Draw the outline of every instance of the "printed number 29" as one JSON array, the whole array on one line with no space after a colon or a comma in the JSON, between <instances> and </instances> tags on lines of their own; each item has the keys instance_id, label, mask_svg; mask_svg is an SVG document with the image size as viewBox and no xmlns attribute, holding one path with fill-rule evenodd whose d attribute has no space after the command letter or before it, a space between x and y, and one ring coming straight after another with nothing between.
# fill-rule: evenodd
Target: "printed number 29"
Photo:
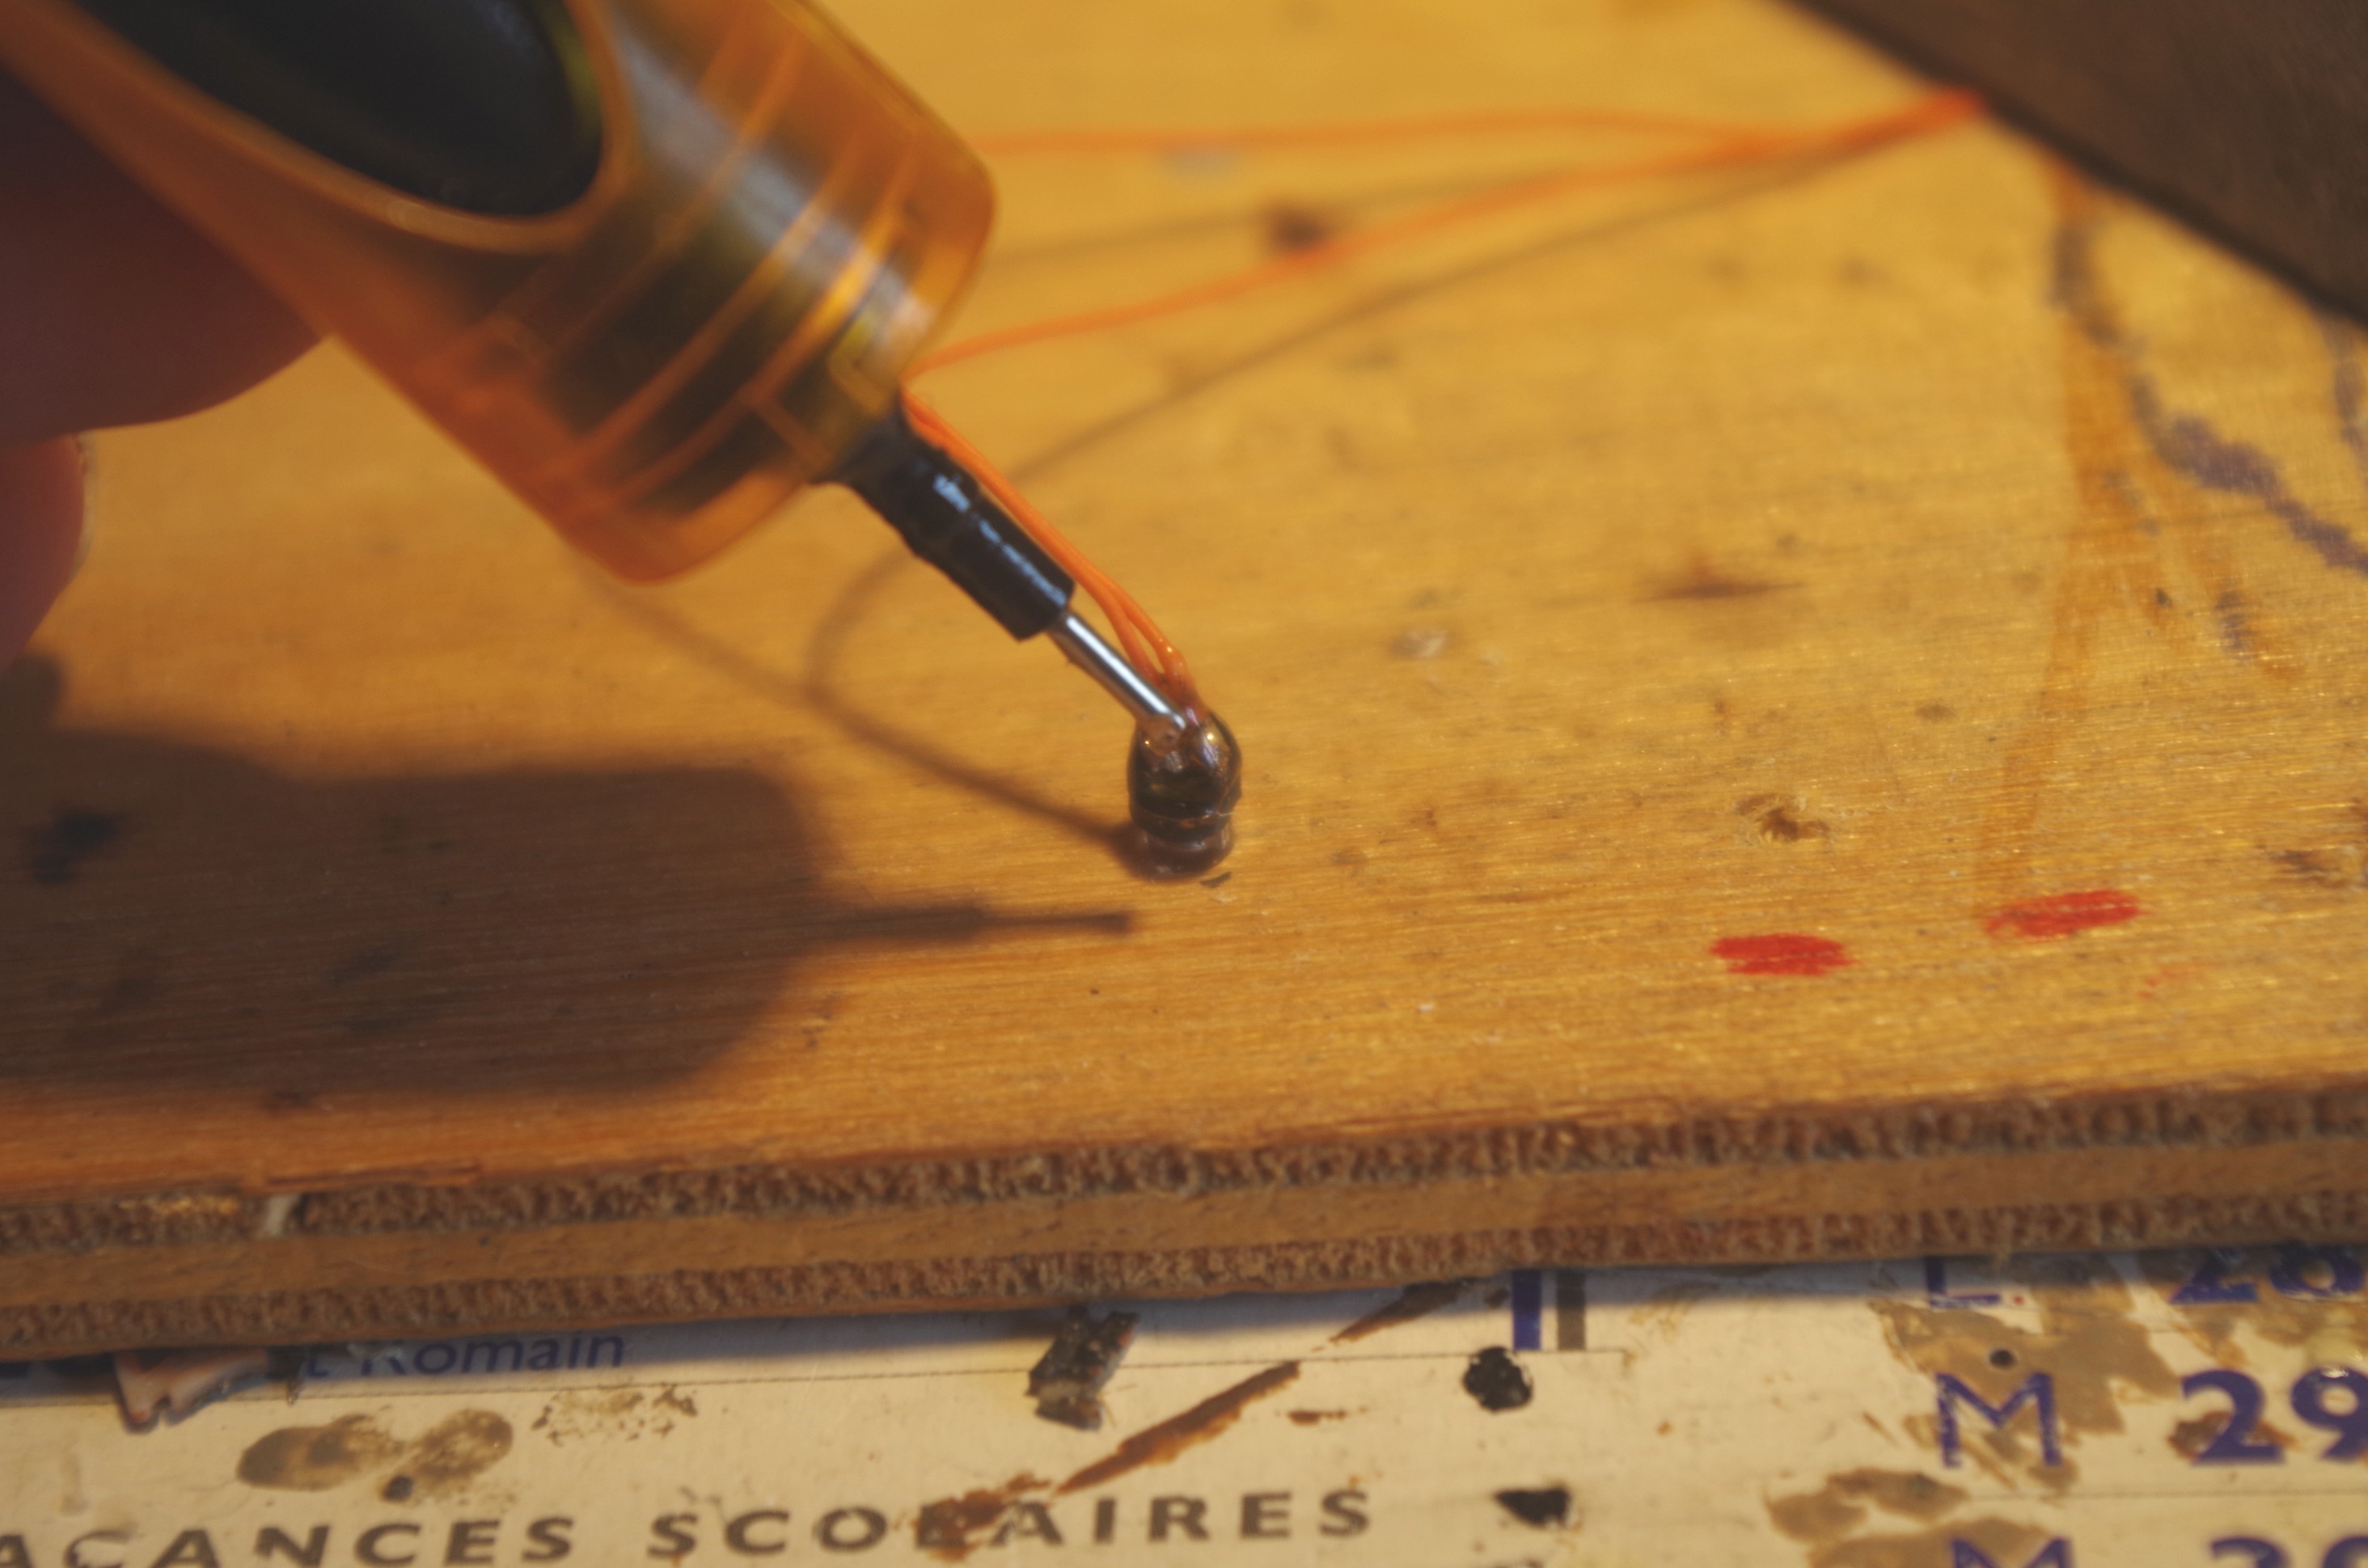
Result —
<instances>
[{"instance_id":1,"label":"printed number 29","mask_svg":"<svg viewBox=\"0 0 2368 1568\"><path fill-rule=\"evenodd\" d=\"M2289 1392L2289 1404L2303 1423L2336 1434L2336 1439L2320 1456L2328 1460L2349 1461L2368 1452L2368 1377L2348 1367L2331 1366L2312 1369L2297 1380ZM2248 1374L2216 1369L2190 1375L2181 1381L2182 1396L2192 1397L2207 1390L2226 1395L2232 1406L2228 1421L2194 1460L2197 1464L2280 1463L2284 1457L2280 1448L2255 1436L2266 1400L2260 1384ZM2368 1548L2363 1548L2358 1568L2368 1568ZM2340 1392L2340 1408L2330 1404L2329 1395ZM2349 1568L2351 1557L2328 1559ZM2227 1538L2238 1542L2251 1538Z\"/></svg>"},{"instance_id":2,"label":"printed number 29","mask_svg":"<svg viewBox=\"0 0 2368 1568\"><path fill-rule=\"evenodd\" d=\"M2247 1568L2290 1568L2291 1558L2283 1548L2273 1542L2254 1537L2229 1537L2213 1540L2210 1550L2214 1558L2243 1556L2248 1559ZM2321 1559L2320 1568L2368 1568L2368 1536L2350 1536L2335 1541Z\"/></svg>"},{"instance_id":3,"label":"printed number 29","mask_svg":"<svg viewBox=\"0 0 2368 1568\"><path fill-rule=\"evenodd\" d=\"M2266 1270L2268 1284L2280 1295L2295 1299L2323 1299L2357 1295L2368 1282L2368 1272L2359 1256L2348 1249L2289 1244L2282 1247ZM2215 1249L2206 1254L2196 1272L2169 1299L2173 1306L2189 1306L2254 1302L2260 1299L2259 1285L2243 1272L2248 1269L2248 1256L2239 1249Z\"/></svg>"}]
</instances>

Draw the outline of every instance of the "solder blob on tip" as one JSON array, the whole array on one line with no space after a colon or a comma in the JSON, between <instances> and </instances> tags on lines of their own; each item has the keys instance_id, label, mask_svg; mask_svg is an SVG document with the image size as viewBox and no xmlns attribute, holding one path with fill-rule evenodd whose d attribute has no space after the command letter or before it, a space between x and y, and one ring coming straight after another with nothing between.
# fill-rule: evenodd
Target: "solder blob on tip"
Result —
<instances>
[{"instance_id":1,"label":"solder blob on tip","mask_svg":"<svg viewBox=\"0 0 2368 1568\"><path fill-rule=\"evenodd\" d=\"M1156 875L1183 877L1209 869L1225 858L1233 845L1232 819L1241 790L1241 753L1236 740L1222 721L1212 713L1165 745L1139 728L1130 747L1127 778L1136 852L1143 865Z\"/></svg>"}]
</instances>

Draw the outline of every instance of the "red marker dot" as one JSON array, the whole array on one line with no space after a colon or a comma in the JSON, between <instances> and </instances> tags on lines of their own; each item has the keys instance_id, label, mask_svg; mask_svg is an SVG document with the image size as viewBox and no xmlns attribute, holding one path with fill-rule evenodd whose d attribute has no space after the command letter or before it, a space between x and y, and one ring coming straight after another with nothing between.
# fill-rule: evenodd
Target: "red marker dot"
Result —
<instances>
[{"instance_id":1,"label":"red marker dot","mask_svg":"<svg viewBox=\"0 0 2368 1568\"><path fill-rule=\"evenodd\" d=\"M1726 963L1730 973L1748 975L1820 976L1855 962L1842 943L1822 937L1799 934L1769 934L1725 937L1712 944L1711 953Z\"/></svg>"},{"instance_id":2,"label":"red marker dot","mask_svg":"<svg viewBox=\"0 0 2368 1568\"><path fill-rule=\"evenodd\" d=\"M2094 927L2128 922L2145 912L2135 898L2125 892L2108 889L2067 892L2009 903L1992 913L1985 921L1986 929L1994 935L2009 935L2032 938L2056 938Z\"/></svg>"}]
</instances>

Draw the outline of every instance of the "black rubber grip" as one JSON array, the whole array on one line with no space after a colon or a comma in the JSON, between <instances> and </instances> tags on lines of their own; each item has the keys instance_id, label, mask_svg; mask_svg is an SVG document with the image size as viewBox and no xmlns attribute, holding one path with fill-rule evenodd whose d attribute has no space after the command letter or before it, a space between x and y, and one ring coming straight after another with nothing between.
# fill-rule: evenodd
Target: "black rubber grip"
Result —
<instances>
[{"instance_id":1,"label":"black rubber grip","mask_svg":"<svg viewBox=\"0 0 2368 1568\"><path fill-rule=\"evenodd\" d=\"M192 85L290 140L370 179L443 206L490 215L524 215L558 210L587 190L598 165L601 141L598 89L581 37L559 0L75 0L82 9Z\"/></svg>"},{"instance_id":2,"label":"black rubber grip","mask_svg":"<svg viewBox=\"0 0 2368 1568\"><path fill-rule=\"evenodd\" d=\"M945 574L1018 640L1031 637L1065 614L1075 583L954 459L914 432L899 405L871 432L832 478L854 490L903 536L915 553Z\"/></svg>"}]
</instances>

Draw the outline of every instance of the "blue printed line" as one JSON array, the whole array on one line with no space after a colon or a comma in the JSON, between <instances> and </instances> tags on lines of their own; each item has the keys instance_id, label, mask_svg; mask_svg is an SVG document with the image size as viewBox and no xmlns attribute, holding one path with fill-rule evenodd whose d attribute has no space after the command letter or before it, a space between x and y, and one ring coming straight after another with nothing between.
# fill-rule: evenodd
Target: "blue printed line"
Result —
<instances>
[{"instance_id":1,"label":"blue printed line","mask_svg":"<svg viewBox=\"0 0 2368 1568\"><path fill-rule=\"evenodd\" d=\"M1537 1350L1542 1346L1543 1273L1533 1270L1519 1270L1510 1274L1511 1344L1514 1351Z\"/></svg>"}]
</instances>

